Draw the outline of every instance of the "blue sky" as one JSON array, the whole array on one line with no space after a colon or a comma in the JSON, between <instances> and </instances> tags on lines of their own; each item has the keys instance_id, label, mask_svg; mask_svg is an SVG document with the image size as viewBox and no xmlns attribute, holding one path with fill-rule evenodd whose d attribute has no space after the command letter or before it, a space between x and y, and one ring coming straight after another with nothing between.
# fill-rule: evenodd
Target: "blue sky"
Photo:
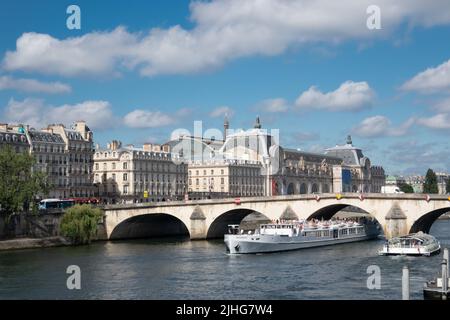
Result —
<instances>
[{"instance_id":1,"label":"blue sky","mask_svg":"<svg viewBox=\"0 0 450 320\"><path fill-rule=\"evenodd\" d=\"M234 129L252 127L256 115L260 115L264 128L280 129L281 145L317 152L345 141L346 134L352 134L354 144L361 147L374 164L382 164L389 173L423 174L428 167L441 171L450 171L450 62L450 3L439 0L424 2L379 1L381 29L369 30L366 25L368 1L343 1L338 4L328 1L251 0L241 1L212 0L208 2L130 1L3 1L0 13L0 122L22 122L41 128L50 122L70 123L83 118L93 130L96 142L104 146L111 138L138 145L146 141L165 142L177 127L193 131L193 120L202 120L204 129L221 127L226 112ZM81 8L81 30L68 30L66 9L72 3Z\"/></svg>"}]
</instances>

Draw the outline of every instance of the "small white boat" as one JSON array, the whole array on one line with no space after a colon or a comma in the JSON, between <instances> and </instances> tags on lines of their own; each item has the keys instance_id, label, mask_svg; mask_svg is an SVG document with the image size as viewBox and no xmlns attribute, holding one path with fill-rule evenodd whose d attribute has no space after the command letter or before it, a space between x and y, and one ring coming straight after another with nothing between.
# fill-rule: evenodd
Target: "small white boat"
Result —
<instances>
[{"instance_id":1,"label":"small white boat","mask_svg":"<svg viewBox=\"0 0 450 320\"><path fill-rule=\"evenodd\" d=\"M411 234L404 236L396 237L391 239L384 244L383 248L379 251L379 255L404 255L425 256L429 256L436 253L439 253L441 248L439 241L434 237L428 234L421 232Z\"/></svg>"}]
</instances>

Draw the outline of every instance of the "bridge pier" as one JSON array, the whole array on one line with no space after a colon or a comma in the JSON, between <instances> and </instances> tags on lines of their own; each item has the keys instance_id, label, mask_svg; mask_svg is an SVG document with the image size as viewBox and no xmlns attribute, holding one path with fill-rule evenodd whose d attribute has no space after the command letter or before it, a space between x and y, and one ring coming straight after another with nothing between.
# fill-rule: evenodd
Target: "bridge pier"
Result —
<instances>
[{"instance_id":1,"label":"bridge pier","mask_svg":"<svg viewBox=\"0 0 450 320\"><path fill-rule=\"evenodd\" d=\"M206 217L203 212L201 208L197 205L194 209L190 217L190 239L193 240L199 240L206 239L207 235L208 227L206 223Z\"/></svg>"},{"instance_id":2,"label":"bridge pier","mask_svg":"<svg viewBox=\"0 0 450 320\"><path fill-rule=\"evenodd\" d=\"M394 237L403 236L408 234L407 221L407 217L403 211L397 203L394 203L391 208L387 214L385 218L384 231L386 239L390 239Z\"/></svg>"}]
</instances>

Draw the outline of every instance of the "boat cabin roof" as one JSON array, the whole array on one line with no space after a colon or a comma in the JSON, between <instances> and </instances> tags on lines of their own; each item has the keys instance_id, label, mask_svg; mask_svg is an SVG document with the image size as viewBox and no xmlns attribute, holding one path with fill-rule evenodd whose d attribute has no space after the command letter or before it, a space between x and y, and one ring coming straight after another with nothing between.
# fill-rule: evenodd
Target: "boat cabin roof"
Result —
<instances>
[{"instance_id":1,"label":"boat cabin roof","mask_svg":"<svg viewBox=\"0 0 450 320\"><path fill-rule=\"evenodd\" d=\"M292 224L261 224L260 227L262 229L282 229L286 228L286 229L290 228L294 228L294 225Z\"/></svg>"},{"instance_id":2,"label":"boat cabin roof","mask_svg":"<svg viewBox=\"0 0 450 320\"><path fill-rule=\"evenodd\" d=\"M418 232L420 233L416 233L398 237L396 237L390 240L391 243L403 241L409 241L413 240L421 242L434 241L435 241L435 238L433 236L426 234L422 232Z\"/></svg>"}]
</instances>

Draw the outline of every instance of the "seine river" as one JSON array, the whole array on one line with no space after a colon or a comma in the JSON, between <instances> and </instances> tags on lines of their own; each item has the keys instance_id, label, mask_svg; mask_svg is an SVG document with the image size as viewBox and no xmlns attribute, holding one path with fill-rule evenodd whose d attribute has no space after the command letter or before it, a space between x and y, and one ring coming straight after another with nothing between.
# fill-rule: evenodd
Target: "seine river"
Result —
<instances>
[{"instance_id":1,"label":"seine river","mask_svg":"<svg viewBox=\"0 0 450 320\"><path fill-rule=\"evenodd\" d=\"M402 267L407 264L410 268L411 282L411 299L422 299L422 287L424 282L434 276L439 271L442 254L431 257L379 257L377 251L384 241L378 240L281 253L256 255L229 256L224 253L225 249L222 241L192 241L171 238L120 242L100 242L89 246L36 249L0 253L0 299L401 299L401 281ZM450 247L450 220L435 221L431 231L441 242L444 247ZM81 269L81 290L68 290L66 286L67 277L66 270L69 265L78 265ZM381 289L367 290L367 267L371 265L379 265L381 272Z\"/></svg>"}]
</instances>

